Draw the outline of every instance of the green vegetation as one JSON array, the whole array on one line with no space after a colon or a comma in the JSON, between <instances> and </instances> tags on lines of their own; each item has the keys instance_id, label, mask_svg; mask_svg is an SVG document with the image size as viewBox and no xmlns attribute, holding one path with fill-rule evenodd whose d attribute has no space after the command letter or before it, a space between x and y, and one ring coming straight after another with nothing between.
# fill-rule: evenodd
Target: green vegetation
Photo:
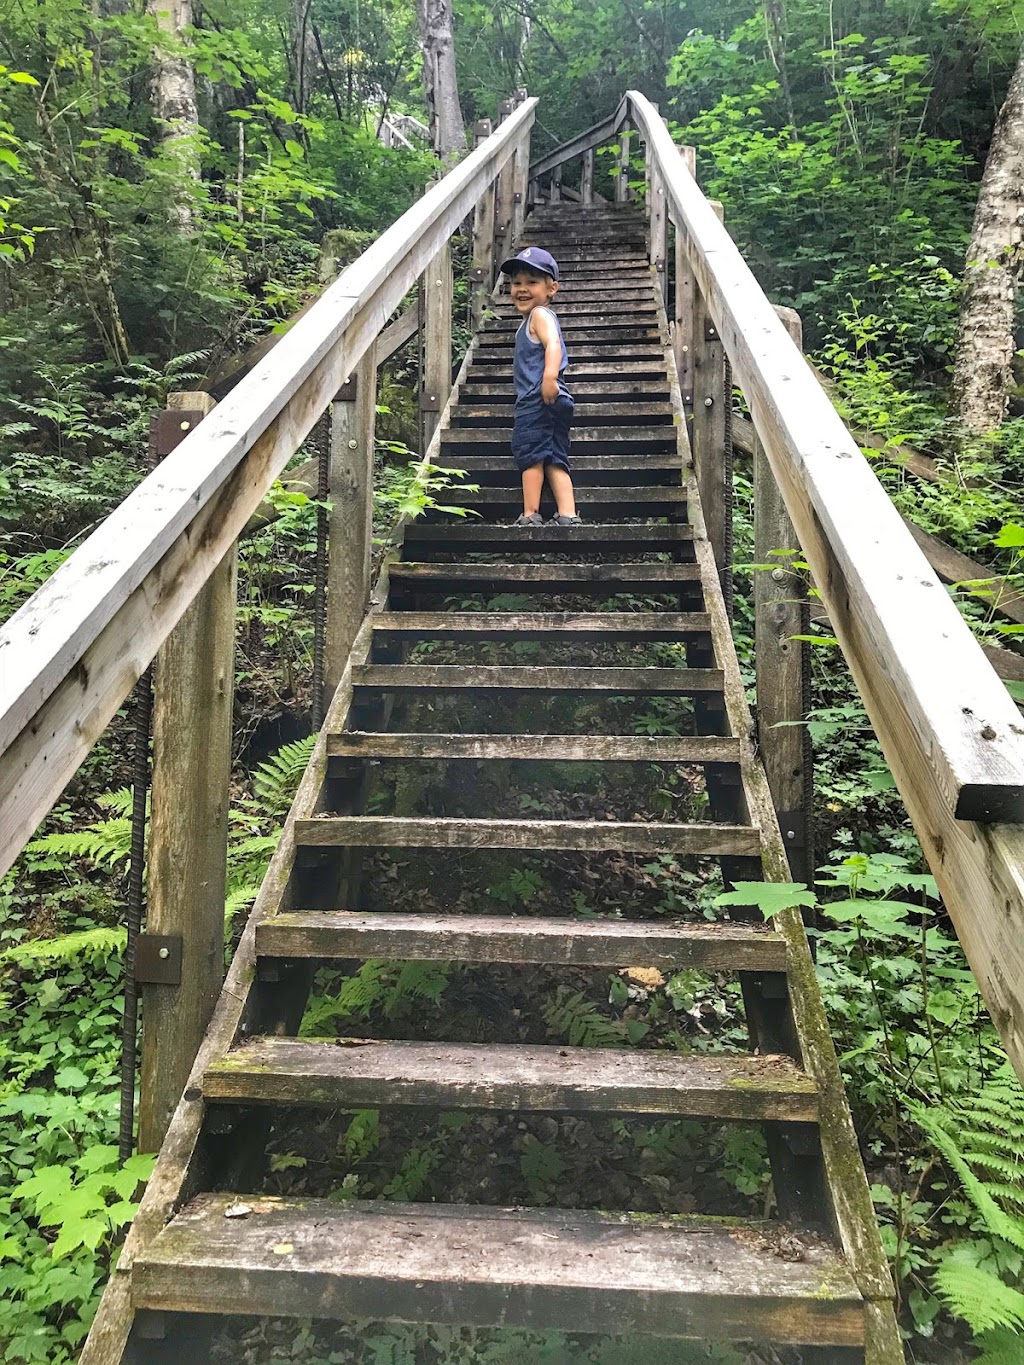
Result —
<instances>
[{"instance_id":1,"label":"green vegetation","mask_svg":"<svg viewBox=\"0 0 1024 1365\"><path fill-rule=\"evenodd\" d=\"M149 416L173 389L187 389L291 315L317 288L321 239L347 261L416 198L437 164L425 148L384 148L374 135L382 107L423 117L415 9L407 0L316 0L318 63L308 90L298 80L286 0L223 0L196 8L186 53L198 76L199 127L175 144L155 117L149 81L160 36L143 0L29 0L4 12L0 105L0 618L13 613L144 474ZM764 5L718 0L672 6L604 0L585 6L456 0L457 56L466 119L494 115L497 101L520 84L541 98L538 152L599 119L629 85L658 99L678 141L697 145L699 175L771 297L802 312L808 346L850 425L883 441L864 450L899 509L964 553L1024 585L1024 409L1019 392L1001 429L963 447L948 421L947 392L963 260L980 168L1024 24L1017 0ZM782 897L817 912L817 966L916 1360L1017 1361L1024 1335L1024 1105L838 651L818 635L810 731L815 744L820 881ZM10 1365L73 1362L150 1160L118 1166L116 1149L132 708L126 705L0 891L0 1358ZM256 892L308 752L314 502L284 486L272 495L278 518L242 542L226 950ZM578 1046L745 1046L737 983L684 971L667 980L523 981L538 1038ZM301 1327L253 1340L280 1361L407 1362L736 1362L734 1353L676 1346L377 1326L333 1343ZM458 965L368 963L352 975L322 974L303 1027L307 1035L397 1027L413 1014L457 1024L462 1009L487 1017L486 990ZM341 1197L418 1198L472 1134L451 1114L413 1132L361 1112L325 1163ZM722 1130L704 1152L686 1124L621 1125L601 1134L615 1161L641 1169L651 1210L684 1164L703 1160L723 1199L772 1205L758 1136ZM412 480L405 460L416 443L414 377L400 359L382 375L378 525L445 499L440 475ZM778 912L780 889L742 886L725 895L709 872L657 858L631 868L621 888L650 897L657 913L714 916L736 901ZM497 912L609 913L597 878L566 888L547 867L494 861L478 889ZM508 1135L517 1189L541 1204L594 1178L592 1134L568 1143L538 1126ZM1024 629L1001 618L980 586L953 593L979 639L1011 646ZM313 1178L310 1160L283 1141L272 1152L270 1173L285 1193ZM679 712L658 700L620 722L636 734L679 734ZM662 817L693 796L676 772L652 773L649 810ZM750 560L749 469L737 466L737 561ZM740 658L750 660L750 574L737 572ZM934 481L911 478L898 449L909 444L936 460ZM535 785L520 813L553 809L565 774L548 790ZM187 230L168 211L185 202Z\"/></svg>"}]
</instances>

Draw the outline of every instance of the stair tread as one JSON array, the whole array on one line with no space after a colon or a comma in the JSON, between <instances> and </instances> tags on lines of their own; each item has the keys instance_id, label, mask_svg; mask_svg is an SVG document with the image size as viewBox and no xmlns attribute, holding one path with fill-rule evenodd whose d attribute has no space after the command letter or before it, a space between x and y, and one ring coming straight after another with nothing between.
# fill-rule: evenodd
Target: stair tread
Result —
<instances>
[{"instance_id":1,"label":"stair tread","mask_svg":"<svg viewBox=\"0 0 1024 1365\"><path fill-rule=\"evenodd\" d=\"M702 762L739 762L739 740L724 736L663 737L659 736L610 735L447 734L351 731L327 736L327 750L330 757L413 759L471 759L490 758L513 761L697 763Z\"/></svg>"},{"instance_id":2,"label":"stair tread","mask_svg":"<svg viewBox=\"0 0 1024 1365\"><path fill-rule=\"evenodd\" d=\"M435 544L473 542L502 548L521 547L560 549L563 545L573 544L590 547L594 544L627 544L646 549L693 542L692 526L681 524L652 526L607 522L596 525L573 527L542 526L534 527L491 526L473 521L438 524L416 521L405 529L405 544L411 546L418 542Z\"/></svg>"},{"instance_id":3,"label":"stair tread","mask_svg":"<svg viewBox=\"0 0 1024 1365\"><path fill-rule=\"evenodd\" d=\"M340 910L291 911L270 917L256 925L256 947L259 957L331 959L344 958L519 963L626 968L636 966L674 971L690 968L712 971L786 971L787 959L785 941L768 927L702 922L667 926L659 921L555 919L474 915L364 913Z\"/></svg>"},{"instance_id":4,"label":"stair tread","mask_svg":"<svg viewBox=\"0 0 1024 1365\"><path fill-rule=\"evenodd\" d=\"M688 493L684 487L668 485L623 485L616 487L609 486L588 487L580 494L579 503L582 507L603 503L628 506L644 504L686 506ZM462 506L484 503L522 507L522 490L511 487L481 487L475 491L456 486L445 490L443 494L446 503ZM509 460L509 469L513 468ZM578 528L566 528L572 531Z\"/></svg>"},{"instance_id":5,"label":"stair tread","mask_svg":"<svg viewBox=\"0 0 1024 1365\"><path fill-rule=\"evenodd\" d=\"M577 638L581 635L612 636L624 639L675 639L682 635L710 632L710 615L703 612L471 612L388 611L378 613L373 619L373 634L427 635L437 638L463 637L478 638L513 635L519 638L538 636L551 640L559 636Z\"/></svg>"},{"instance_id":6,"label":"stair tread","mask_svg":"<svg viewBox=\"0 0 1024 1365\"><path fill-rule=\"evenodd\" d=\"M454 817L344 816L327 814L294 822L296 845L310 847L358 847L558 850L563 851L624 851L756 857L760 851L760 830L754 826L708 822L682 823L623 821L458 818Z\"/></svg>"},{"instance_id":7,"label":"stair tread","mask_svg":"<svg viewBox=\"0 0 1024 1365\"><path fill-rule=\"evenodd\" d=\"M686 581L700 581L700 568L694 563L596 563L592 564L482 563L420 563L407 561L394 565L390 572L391 586L407 581L412 584L448 581L462 583L479 581L494 582L499 580L524 584L553 583L572 585L595 585L604 589L619 588L625 591L636 585L666 584L670 586Z\"/></svg>"},{"instance_id":8,"label":"stair tread","mask_svg":"<svg viewBox=\"0 0 1024 1365\"><path fill-rule=\"evenodd\" d=\"M676 443L677 429L671 422L662 425L627 427L588 427L572 428L572 446L593 441L607 442L617 437L623 443L644 440ZM500 443L506 445L511 441L512 427L447 427L442 434L442 445L463 445Z\"/></svg>"},{"instance_id":9,"label":"stair tread","mask_svg":"<svg viewBox=\"0 0 1024 1365\"><path fill-rule=\"evenodd\" d=\"M864 1304L842 1259L830 1248L781 1224L668 1216L657 1219L600 1213L260 1197L249 1200L254 1213L242 1218L225 1217L237 1194L202 1194L187 1204L136 1258L131 1273L135 1308L299 1317L393 1319L609 1333L635 1331L639 1320L650 1335L856 1346L864 1339ZM800 1259L779 1256L779 1245L800 1246Z\"/></svg>"},{"instance_id":10,"label":"stair tread","mask_svg":"<svg viewBox=\"0 0 1024 1365\"><path fill-rule=\"evenodd\" d=\"M757 1121L816 1122L818 1092L812 1080L786 1055L715 1054L680 1055L636 1048L608 1049L544 1045L398 1041L313 1039L253 1037L205 1070L202 1088L207 1100L368 1108L402 1105L470 1109L647 1114Z\"/></svg>"},{"instance_id":11,"label":"stair tread","mask_svg":"<svg viewBox=\"0 0 1024 1365\"><path fill-rule=\"evenodd\" d=\"M445 690L464 688L478 690L489 688L549 692L563 690L586 693L595 691L670 695L703 692L721 693L724 675L719 669L631 667L624 668L538 665L499 665L377 664L355 666L352 675L353 686L384 689Z\"/></svg>"}]
</instances>

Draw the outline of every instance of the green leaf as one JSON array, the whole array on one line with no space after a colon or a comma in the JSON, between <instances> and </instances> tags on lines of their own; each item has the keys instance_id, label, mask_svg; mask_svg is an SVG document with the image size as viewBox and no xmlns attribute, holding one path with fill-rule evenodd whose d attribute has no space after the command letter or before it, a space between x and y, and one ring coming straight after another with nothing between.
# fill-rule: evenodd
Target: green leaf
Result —
<instances>
[{"instance_id":1,"label":"green leaf","mask_svg":"<svg viewBox=\"0 0 1024 1365\"><path fill-rule=\"evenodd\" d=\"M304 148L296 141L289 139L285 143L285 148L288 153L293 159L300 160L304 159L305 155Z\"/></svg>"},{"instance_id":2,"label":"green leaf","mask_svg":"<svg viewBox=\"0 0 1024 1365\"><path fill-rule=\"evenodd\" d=\"M733 890L718 895L712 903L717 906L726 905L755 906L762 911L765 919L769 919L785 910L800 907L813 908L817 903L817 895L803 883L761 882L735 882Z\"/></svg>"},{"instance_id":3,"label":"green leaf","mask_svg":"<svg viewBox=\"0 0 1024 1365\"><path fill-rule=\"evenodd\" d=\"M1024 526L1013 523L1008 523L1001 528L997 536L993 538L992 544L1000 548L1011 548L1024 547Z\"/></svg>"},{"instance_id":4,"label":"green leaf","mask_svg":"<svg viewBox=\"0 0 1024 1365\"><path fill-rule=\"evenodd\" d=\"M7 80L14 84L39 86L38 80L29 73L21 71L7 73Z\"/></svg>"}]
</instances>

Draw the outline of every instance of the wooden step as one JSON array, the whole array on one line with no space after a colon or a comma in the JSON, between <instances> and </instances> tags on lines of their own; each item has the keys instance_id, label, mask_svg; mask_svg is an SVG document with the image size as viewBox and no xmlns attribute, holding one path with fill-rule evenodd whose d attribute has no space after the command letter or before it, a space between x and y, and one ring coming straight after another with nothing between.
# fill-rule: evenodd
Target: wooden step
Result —
<instances>
[{"instance_id":1,"label":"wooden step","mask_svg":"<svg viewBox=\"0 0 1024 1365\"><path fill-rule=\"evenodd\" d=\"M294 1038L252 1038L207 1069L201 1084L206 1101L357 1109L411 1106L445 1109L655 1115L668 1117L750 1121L817 1122L817 1087L789 1058L781 1055L715 1054L678 1055L639 1049L593 1049L531 1045L351 1040L351 1045Z\"/></svg>"},{"instance_id":2,"label":"wooden step","mask_svg":"<svg viewBox=\"0 0 1024 1365\"><path fill-rule=\"evenodd\" d=\"M632 323L614 323L609 321L600 325L590 322L579 327L567 326L561 328L571 357L577 346L600 344L621 347L625 343L658 341L660 336L657 324L639 325ZM495 348L512 348L514 340L514 330L506 327L502 327L478 333L476 339L476 355Z\"/></svg>"},{"instance_id":3,"label":"wooden step","mask_svg":"<svg viewBox=\"0 0 1024 1365\"><path fill-rule=\"evenodd\" d=\"M782 937L766 928L724 923L700 923L665 926L662 922L423 914L402 915L319 910L284 913L269 918L256 925L256 952L261 958L329 961L339 959L559 965L617 968L637 967L656 968L668 974L687 969L711 972L786 972L787 948Z\"/></svg>"},{"instance_id":4,"label":"wooden step","mask_svg":"<svg viewBox=\"0 0 1024 1365\"><path fill-rule=\"evenodd\" d=\"M295 821L296 844L300 847L343 847L449 849L491 849L551 851L667 853L685 855L756 857L760 854L760 833L758 827L718 823L680 823L520 819L467 819L463 818L327 815Z\"/></svg>"},{"instance_id":5,"label":"wooden step","mask_svg":"<svg viewBox=\"0 0 1024 1365\"><path fill-rule=\"evenodd\" d=\"M686 489L677 486L635 485L616 487L595 487L587 485L578 490L577 509L582 518L684 516L687 506ZM514 519L522 510L522 491L510 486L480 487L475 492L459 485L444 489L442 505L474 509L481 518L493 520ZM546 483L542 494L541 511L552 516L556 508ZM452 516L439 508L428 509L427 520L434 521L443 518L447 523Z\"/></svg>"},{"instance_id":6,"label":"wooden step","mask_svg":"<svg viewBox=\"0 0 1024 1365\"><path fill-rule=\"evenodd\" d=\"M507 690L544 693L567 692L582 694L603 693L617 695L691 695L721 693L724 673L717 669L629 667L625 668L510 665L371 664L354 666L352 674L353 685L357 688L390 692L481 691Z\"/></svg>"},{"instance_id":7,"label":"wooden step","mask_svg":"<svg viewBox=\"0 0 1024 1365\"><path fill-rule=\"evenodd\" d=\"M593 454L625 454L649 445L662 449L673 446L677 440L677 429L674 425L651 426L630 426L616 427L573 427L571 431L572 447L585 447L580 453ZM507 449L512 438L512 427L486 427L488 428L448 427L441 434L441 447L460 448L467 454L473 454L473 447L481 447L480 454L488 454L488 447L499 445Z\"/></svg>"},{"instance_id":8,"label":"wooden step","mask_svg":"<svg viewBox=\"0 0 1024 1365\"><path fill-rule=\"evenodd\" d=\"M582 400L576 401L574 420L580 427L614 425L624 432L632 431L634 425L673 425L674 411L670 403L645 400L634 402L597 402ZM453 425L465 426L492 422L498 426L509 426L513 413L512 405L504 404L482 404L464 405L460 402L455 409Z\"/></svg>"},{"instance_id":9,"label":"wooden step","mask_svg":"<svg viewBox=\"0 0 1024 1365\"><path fill-rule=\"evenodd\" d=\"M390 572L391 590L440 593L452 593L458 590L487 591L593 593L671 592L689 583L700 582L700 570L696 564L635 564L602 562L593 564L405 563L394 565Z\"/></svg>"},{"instance_id":10,"label":"wooden step","mask_svg":"<svg viewBox=\"0 0 1024 1365\"><path fill-rule=\"evenodd\" d=\"M203 1194L186 1205L136 1257L131 1271L134 1307L177 1312L445 1323L608 1334L643 1332L652 1336L858 1347L864 1340L864 1304L848 1270L836 1252L780 1223L567 1211L254 1197L248 1217L226 1217L238 1194Z\"/></svg>"},{"instance_id":11,"label":"wooden step","mask_svg":"<svg viewBox=\"0 0 1024 1365\"><path fill-rule=\"evenodd\" d=\"M578 498L583 502L594 488L641 487L679 487L684 462L674 439L674 428L666 427L668 449L607 455L595 455L574 450L571 456L572 474ZM462 449L446 448L436 463L438 468L459 471L466 475L465 484L506 489L519 483L517 472L509 451L501 446L487 454L465 454ZM447 501L447 492L443 491L437 497L442 504ZM487 428L473 427L473 431L482 432ZM549 490L543 497L550 498ZM464 486L461 480L456 488Z\"/></svg>"},{"instance_id":12,"label":"wooden step","mask_svg":"<svg viewBox=\"0 0 1024 1365\"><path fill-rule=\"evenodd\" d=\"M427 638L470 642L476 640L542 640L549 643L586 640L641 641L674 641L697 634L710 634L710 616L703 612L461 612L390 611L378 613L372 621L374 640L384 637L417 643Z\"/></svg>"},{"instance_id":13,"label":"wooden step","mask_svg":"<svg viewBox=\"0 0 1024 1365\"><path fill-rule=\"evenodd\" d=\"M601 550L665 553L685 551L692 554L693 530L688 524L661 524L645 525L605 523L575 527L542 526L538 527L493 526L474 520L448 522L443 525L432 524L419 519L407 527L403 536L406 553L425 549L504 552L510 549L536 553L546 549L556 552L564 552L573 546L582 552L592 553Z\"/></svg>"},{"instance_id":14,"label":"wooden step","mask_svg":"<svg viewBox=\"0 0 1024 1365\"><path fill-rule=\"evenodd\" d=\"M329 757L368 760L409 760L414 759L585 762L637 762L674 764L739 763L739 740L724 736L665 737L655 736L607 735L446 734L351 731L327 736L327 749Z\"/></svg>"},{"instance_id":15,"label":"wooden step","mask_svg":"<svg viewBox=\"0 0 1024 1365\"><path fill-rule=\"evenodd\" d=\"M566 382L577 402L577 411L584 401L642 404L654 400L662 402L670 392L666 375L663 380L633 381L626 378L584 381L571 374ZM488 384L470 380L460 387L457 409L471 411L478 405L513 405L515 399L513 383L510 375L506 384L494 376Z\"/></svg>"},{"instance_id":16,"label":"wooden step","mask_svg":"<svg viewBox=\"0 0 1024 1365\"><path fill-rule=\"evenodd\" d=\"M654 373L663 378L666 373L665 349L660 339L630 343L627 358L623 358L623 348L621 342L613 341L580 343L574 346L570 358L569 381L584 369L587 373L596 372L598 376L619 374ZM501 345L474 347L471 375L480 367L492 365L498 368L508 367L510 374L514 348L512 343L503 341Z\"/></svg>"}]
</instances>

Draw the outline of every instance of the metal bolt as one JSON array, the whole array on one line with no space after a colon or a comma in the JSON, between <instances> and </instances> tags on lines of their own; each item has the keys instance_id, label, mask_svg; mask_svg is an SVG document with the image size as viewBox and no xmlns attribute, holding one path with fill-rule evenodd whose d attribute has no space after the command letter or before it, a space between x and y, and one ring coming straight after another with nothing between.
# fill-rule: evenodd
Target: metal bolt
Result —
<instances>
[{"instance_id":1,"label":"metal bolt","mask_svg":"<svg viewBox=\"0 0 1024 1365\"><path fill-rule=\"evenodd\" d=\"M357 439L350 439L348 443L348 448L353 450L357 448L358 444Z\"/></svg>"},{"instance_id":2,"label":"metal bolt","mask_svg":"<svg viewBox=\"0 0 1024 1365\"><path fill-rule=\"evenodd\" d=\"M170 953L168 947L161 947L158 951L158 957L161 959L165 959L169 958Z\"/></svg>"},{"instance_id":3,"label":"metal bolt","mask_svg":"<svg viewBox=\"0 0 1024 1365\"><path fill-rule=\"evenodd\" d=\"M681 348L681 353L686 355L689 351L688 345L683 345Z\"/></svg>"},{"instance_id":4,"label":"metal bolt","mask_svg":"<svg viewBox=\"0 0 1024 1365\"><path fill-rule=\"evenodd\" d=\"M707 333L708 339L712 339L717 335L714 327L708 327Z\"/></svg>"},{"instance_id":5,"label":"metal bolt","mask_svg":"<svg viewBox=\"0 0 1024 1365\"><path fill-rule=\"evenodd\" d=\"M713 406L714 400L712 397L706 397L704 401L704 405L706 408L710 408Z\"/></svg>"},{"instance_id":6,"label":"metal bolt","mask_svg":"<svg viewBox=\"0 0 1024 1365\"><path fill-rule=\"evenodd\" d=\"M180 430L187 431L190 427L191 423L188 421L182 421L180 424Z\"/></svg>"},{"instance_id":7,"label":"metal bolt","mask_svg":"<svg viewBox=\"0 0 1024 1365\"><path fill-rule=\"evenodd\" d=\"M786 577L785 571L781 568L776 568L771 571L771 576L774 581L780 583L784 581Z\"/></svg>"}]
</instances>

